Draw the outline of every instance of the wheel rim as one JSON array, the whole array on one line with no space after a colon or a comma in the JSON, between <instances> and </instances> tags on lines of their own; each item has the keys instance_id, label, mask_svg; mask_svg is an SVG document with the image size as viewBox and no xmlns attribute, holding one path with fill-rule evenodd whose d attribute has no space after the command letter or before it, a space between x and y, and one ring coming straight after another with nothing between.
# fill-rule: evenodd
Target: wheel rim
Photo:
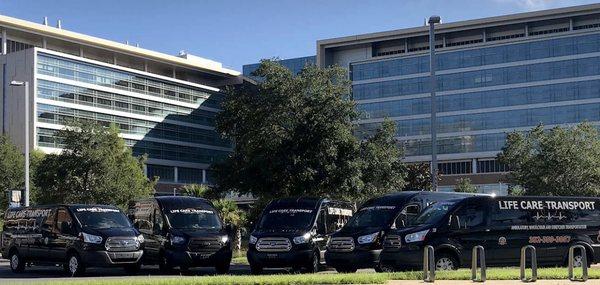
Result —
<instances>
[{"instance_id":1,"label":"wheel rim","mask_svg":"<svg viewBox=\"0 0 600 285\"><path fill-rule=\"evenodd\" d=\"M436 270L452 270L454 267L453 261L449 258L445 257L443 257L439 259L436 264Z\"/></svg>"},{"instance_id":2,"label":"wheel rim","mask_svg":"<svg viewBox=\"0 0 600 285\"><path fill-rule=\"evenodd\" d=\"M69 261L69 269L72 274L76 273L78 268L78 261L76 257L74 256L72 256Z\"/></svg>"},{"instance_id":3,"label":"wheel rim","mask_svg":"<svg viewBox=\"0 0 600 285\"><path fill-rule=\"evenodd\" d=\"M580 255L578 255L574 257L573 264L574 267L582 267L582 256Z\"/></svg>"},{"instance_id":4,"label":"wheel rim","mask_svg":"<svg viewBox=\"0 0 600 285\"><path fill-rule=\"evenodd\" d=\"M11 263L10 261L11 267L13 270L17 268L18 268L20 262L19 258L17 254L14 254L11 258Z\"/></svg>"}]
</instances>

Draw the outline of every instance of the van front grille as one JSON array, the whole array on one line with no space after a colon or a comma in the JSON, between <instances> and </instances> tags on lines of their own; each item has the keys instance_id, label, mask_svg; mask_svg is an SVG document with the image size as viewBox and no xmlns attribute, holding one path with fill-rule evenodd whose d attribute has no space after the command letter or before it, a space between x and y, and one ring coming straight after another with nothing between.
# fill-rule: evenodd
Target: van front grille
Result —
<instances>
[{"instance_id":1,"label":"van front grille","mask_svg":"<svg viewBox=\"0 0 600 285\"><path fill-rule=\"evenodd\" d=\"M269 237L267 238L260 238L256 244L256 250L262 252L283 252L290 251L292 246L290 241L288 238L274 237Z\"/></svg>"},{"instance_id":2,"label":"van front grille","mask_svg":"<svg viewBox=\"0 0 600 285\"><path fill-rule=\"evenodd\" d=\"M329 251L336 252L350 252L354 250L355 246L355 245L354 241L352 237L335 237L330 240L330 242L328 248Z\"/></svg>"},{"instance_id":3,"label":"van front grille","mask_svg":"<svg viewBox=\"0 0 600 285\"><path fill-rule=\"evenodd\" d=\"M105 243L105 247L107 251L112 251L116 252L121 251L134 251L138 250L140 245L138 241L135 237L108 237Z\"/></svg>"},{"instance_id":4,"label":"van front grille","mask_svg":"<svg viewBox=\"0 0 600 285\"><path fill-rule=\"evenodd\" d=\"M198 237L196 238L190 238L188 245L189 250L193 252L210 253L214 253L221 249L224 246L219 237Z\"/></svg>"},{"instance_id":5,"label":"van front grille","mask_svg":"<svg viewBox=\"0 0 600 285\"><path fill-rule=\"evenodd\" d=\"M387 235L384 241L383 247L387 249L399 249L401 246L401 237L397 235Z\"/></svg>"}]
</instances>

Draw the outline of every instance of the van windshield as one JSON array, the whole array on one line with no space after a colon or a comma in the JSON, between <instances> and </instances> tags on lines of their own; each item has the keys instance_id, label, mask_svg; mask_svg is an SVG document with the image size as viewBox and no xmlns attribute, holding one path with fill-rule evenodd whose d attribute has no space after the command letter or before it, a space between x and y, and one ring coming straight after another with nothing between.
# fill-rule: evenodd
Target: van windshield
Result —
<instances>
[{"instance_id":1,"label":"van windshield","mask_svg":"<svg viewBox=\"0 0 600 285\"><path fill-rule=\"evenodd\" d=\"M385 227L389 225L394 217L396 213L396 206L371 206L362 208L354 215L352 217L345 227L352 228L379 227Z\"/></svg>"},{"instance_id":2,"label":"van windshield","mask_svg":"<svg viewBox=\"0 0 600 285\"><path fill-rule=\"evenodd\" d=\"M222 225L220 220L216 212L212 210L203 209L190 208L186 209L174 209L168 210L166 215L172 228L179 229L221 229Z\"/></svg>"},{"instance_id":3,"label":"van windshield","mask_svg":"<svg viewBox=\"0 0 600 285\"><path fill-rule=\"evenodd\" d=\"M294 229L306 229L310 226L314 216L315 216L314 210L310 209L293 209L272 209L263 214L258 224L258 229L271 230Z\"/></svg>"},{"instance_id":4,"label":"van windshield","mask_svg":"<svg viewBox=\"0 0 600 285\"><path fill-rule=\"evenodd\" d=\"M83 227L95 228L96 229L119 228L127 228L132 227L127 217L122 212L117 209L108 208L92 207L87 208L78 208L74 209L74 214L79 221Z\"/></svg>"},{"instance_id":5,"label":"van windshield","mask_svg":"<svg viewBox=\"0 0 600 285\"><path fill-rule=\"evenodd\" d=\"M438 202L431 205L425 208L418 217L415 218L411 223L411 225L435 224L441 220L451 209L456 203L456 201L444 201L442 202Z\"/></svg>"}]
</instances>

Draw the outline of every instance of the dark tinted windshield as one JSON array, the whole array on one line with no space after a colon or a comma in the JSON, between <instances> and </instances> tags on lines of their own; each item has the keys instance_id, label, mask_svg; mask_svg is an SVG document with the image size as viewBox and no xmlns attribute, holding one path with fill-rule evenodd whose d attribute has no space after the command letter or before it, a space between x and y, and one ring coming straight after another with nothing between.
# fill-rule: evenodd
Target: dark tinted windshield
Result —
<instances>
[{"instance_id":1,"label":"dark tinted windshield","mask_svg":"<svg viewBox=\"0 0 600 285\"><path fill-rule=\"evenodd\" d=\"M221 229L222 225L219 217L216 212L212 210L202 209L173 209L167 211L167 217L172 228L179 229Z\"/></svg>"},{"instance_id":2,"label":"dark tinted windshield","mask_svg":"<svg viewBox=\"0 0 600 285\"><path fill-rule=\"evenodd\" d=\"M413 225L434 224L441 220L453 207L456 203L456 201L445 201L443 202L438 202L431 205L424 209L419 216L414 219L411 223Z\"/></svg>"},{"instance_id":3,"label":"dark tinted windshield","mask_svg":"<svg viewBox=\"0 0 600 285\"><path fill-rule=\"evenodd\" d=\"M396 206L374 206L370 207L361 208L355 215L354 214L347 224L346 227L354 228L369 227L386 227L390 225L396 213Z\"/></svg>"},{"instance_id":4,"label":"dark tinted windshield","mask_svg":"<svg viewBox=\"0 0 600 285\"><path fill-rule=\"evenodd\" d=\"M128 219L125 214L120 211L116 209L106 208L91 207L89 208L78 208L74 209L74 213L76 217L82 225L83 227L87 227L99 229L114 228L125 228L132 227Z\"/></svg>"},{"instance_id":5,"label":"dark tinted windshield","mask_svg":"<svg viewBox=\"0 0 600 285\"><path fill-rule=\"evenodd\" d=\"M315 210L309 209L272 209L266 211L261 218L258 224L258 229L276 230L285 229L305 229L310 227L312 221L315 215Z\"/></svg>"}]
</instances>

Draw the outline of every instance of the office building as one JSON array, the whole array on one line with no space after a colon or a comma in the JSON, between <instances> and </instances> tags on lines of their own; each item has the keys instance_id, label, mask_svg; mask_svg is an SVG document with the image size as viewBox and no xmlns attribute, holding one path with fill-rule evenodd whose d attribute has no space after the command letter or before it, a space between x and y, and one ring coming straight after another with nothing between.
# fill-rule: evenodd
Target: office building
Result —
<instances>
[{"instance_id":1,"label":"office building","mask_svg":"<svg viewBox=\"0 0 600 285\"><path fill-rule=\"evenodd\" d=\"M439 169L443 175L439 190L450 190L458 178L467 177L484 192L506 193L505 178L507 167L494 159L505 143L507 132L528 130L541 123L547 128L589 122L597 126L600 122L600 4L588 5L517 14L436 25L437 77L437 137ZM405 145L407 162L431 162L429 59L429 26L412 28L322 40L317 42L317 64L321 66L338 65L348 68L352 82L352 94L364 116L359 120L360 132L371 133L387 117L397 123L397 137Z\"/></svg>"},{"instance_id":2,"label":"office building","mask_svg":"<svg viewBox=\"0 0 600 285\"><path fill-rule=\"evenodd\" d=\"M115 42L69 31L45 24L38 24L0 15L1 45L1 75L0 122L2 133L8 135L22 149L26 143L24 138L25 108L29 108L30 147L49 153L61 151L61 141L54 134L65 126L65 121L81 119L91 120L104 125L116 124L126 142L132 149L135 156L148 154L146 173L149 177L161 177L156 190L170 193L183 184L190 183L211 183L211 174L208 170L211 164L227 155L231 150L231 142L222 139L214 130L215 115L220 111L220 102L223 98L222 87L241 82L240 73L223 67L220 63L183 53L178 56L169 55L122 43ZM24 94L24 88L10 86L11 80L26 81L30 86L30 94ZM25 96L29 97L29 106L25 106Z\"/></svg>"}]
</instances>

